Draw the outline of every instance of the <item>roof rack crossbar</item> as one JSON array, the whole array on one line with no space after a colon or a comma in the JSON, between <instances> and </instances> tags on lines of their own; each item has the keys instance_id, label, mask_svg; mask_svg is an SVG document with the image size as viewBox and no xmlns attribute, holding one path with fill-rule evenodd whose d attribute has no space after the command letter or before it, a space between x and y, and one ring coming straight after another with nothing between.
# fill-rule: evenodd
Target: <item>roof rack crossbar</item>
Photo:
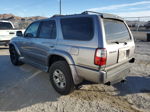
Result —
<instances>
[{"instance_id":1,"label":"roof rack crossbar","mask_svg":"<svg viewBox=\"0 0 150 112\"><path fill-rule=\"evenodd\" d=\"M52 18L55 17L60 17L65 15L56 14L52 16Z\"/></svg>"},{"instance_id":2,"label":"roof rack crossbar","mask_svg":"<svg viewBox=\"0 0 150 112\"><path fill-rule=\"evenodd\" d=\"M97 14L102 14L102 13L91 11L85 11L80 14L88 14L92 13Z\"/></svg>"}]
</instances>

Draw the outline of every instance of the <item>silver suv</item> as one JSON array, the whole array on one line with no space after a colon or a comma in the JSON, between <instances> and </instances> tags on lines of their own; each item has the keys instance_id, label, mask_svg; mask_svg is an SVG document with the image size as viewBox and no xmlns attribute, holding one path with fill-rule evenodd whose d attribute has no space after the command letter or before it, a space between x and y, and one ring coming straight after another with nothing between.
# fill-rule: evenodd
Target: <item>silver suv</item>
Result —
<instances>
[{"instance_id":1,"label":"silver suv","mask_svg":"<svg viewBox=\"0 0 150 112\"><path fill-rule=\"evenodd\" d=\"M50 80L52 84L56 91L63 95L68 94L77 86L81 84L85 80L90 81L95 83L112 84L125 80L126 75L130 72L130 65L134 62L134 58L133 58L135 46L133 37L127 25L123 19L115 15L108 14L96 13L87 11L83 13L75 15L58 16L54 16L48 19L40 20L36 21L29 25L24 34L20 31L17 32L17 37L13 38L10 42L9 48L10 52L10 56L11 62L15 65L20 65L24 63L30 64L46 72L49 72Z\"/></svg>"}]
</instances>

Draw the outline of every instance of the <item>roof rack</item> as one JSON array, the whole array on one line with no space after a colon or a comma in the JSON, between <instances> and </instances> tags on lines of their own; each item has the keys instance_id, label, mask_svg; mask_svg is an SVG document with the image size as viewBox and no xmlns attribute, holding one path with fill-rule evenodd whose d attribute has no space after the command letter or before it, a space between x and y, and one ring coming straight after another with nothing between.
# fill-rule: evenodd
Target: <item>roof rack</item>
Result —
<instances>
[{"instance_id":1,"label":"roof rack","mask_svg":"<svg viewBox=\"0 0 150 112\"><path fill-rule=\"evenodd\" d=\"M91 13L96 14L100 14L101 16L102 13L91 11L85 11L80 14L90 14Z\"/></svg>"},{"instance_id":2,"label":"roof rack","mask_svg":"<svg viewBox=\"0 0 150 112\"><path fill-rule=\"evenodd\" d=\"M97 14L97 15L102 17L103 18L110 18L122 20L124 19L119 16L111 14L103 13L96 12L92 11L85 11L79 14L65 15L57 15L57 14L51 17L52 18L59 17L68 16L81 15L95 14Z\"/></svg>"},{"instance_id":3,"label":"roof rack","mask_svg":"<svg viewBox=\"0 0 150 112\"><path fill-rule=\"evenodd\" d=\"M102 15L102 13L91 11L85 11L80 14L77 14L65 15L56 14L51 17L52 18L56 17L69 16L76 15L89 14L93 13L94 14Z\"/></svg>"},{"instance_id":4,"label":"roof rack","mask_svg":"<svg viewBox=\"0 0 150 112\"><path fill-rule=\"evenodd\" d=\"M52 18L54 17L58 17L63 16L65 15L56 14L52 16Z\"/></svg>"}]
</instances>

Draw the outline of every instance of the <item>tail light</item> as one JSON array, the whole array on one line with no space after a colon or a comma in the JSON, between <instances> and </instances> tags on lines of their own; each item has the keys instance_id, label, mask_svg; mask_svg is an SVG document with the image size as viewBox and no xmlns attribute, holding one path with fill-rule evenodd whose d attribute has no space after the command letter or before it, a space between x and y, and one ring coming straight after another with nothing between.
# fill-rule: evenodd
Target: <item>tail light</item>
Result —
<instances>
[{"instance_id":1,"label":"tail light","mask_svg":"<svg viewBox=\"0 0 150 112\"><path fill-rule=\"evenodd\" d=\"M106 65L107 55L107 53L105 48L103 49L98 49L100 48L96 49L94 61L95 65L97 65L101 66Z\"/></svg>"}]
</instances>

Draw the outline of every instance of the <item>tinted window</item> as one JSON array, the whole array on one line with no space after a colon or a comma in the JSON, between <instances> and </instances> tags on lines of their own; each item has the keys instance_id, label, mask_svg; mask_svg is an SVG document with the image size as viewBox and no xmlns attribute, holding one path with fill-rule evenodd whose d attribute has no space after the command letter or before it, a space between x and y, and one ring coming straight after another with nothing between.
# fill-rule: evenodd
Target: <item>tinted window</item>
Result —
<instances>
[{"instance_id":1,"label":"tinted window","mask_svg":"<svg viewBox=\"0 0 150 112\"><path fill-rule=\"evenodd\" d=\"M25 33L25 37L37 37L37 33L39 26L40 23L38 22L34 22L36 23L32 23L27 29Z\"/></svg>"},{"instance_id":2,"label":"tinted window","mask_svg":"<svg viewBox=\"0 0 150 112\"><path fill-rule=\"evenodd\" d=\"M130 38L129 32L125 24L124 23L124 22L116 20L106 19L104 19L104 25L105 29L106 37L107 42L113 42L117 41L120 42L124 42L131 39Z\"/></svg>"},{"instance_id":3,"label":"tinted window","mask_svg":"<svg viewBox=\"0 0 150 112\"><path fill-rule=\"evenodd\" d=\"M74 18L62 19L61 21L62 31L64 39L73 40L91 40L93 36L94 32L93 29L94 31L93 26L93 19L88 17L83 17L81 18Z\"/></svg>"},{"instance_id":4,"label":"tinted window","mask_svg":"<svg viewBox=\"0 0 150 112\"><path fill-rule=\"evenodd\" d=\"M53 39L57 38L56 37L56 26L55 21L45 21L44 23L43 21L40 29L39 38Z\"/></svg>"},{"instance_id":5,"label":"tinted window","mask_svg":"<svg viewBox=\"0 0 150 112\"><path fill-rule=\"evenodd\" d=\"M12 27L11 23L5 22L0 22L0 29L13 29L13 25Z\"/></svg>"}]
</instances>

